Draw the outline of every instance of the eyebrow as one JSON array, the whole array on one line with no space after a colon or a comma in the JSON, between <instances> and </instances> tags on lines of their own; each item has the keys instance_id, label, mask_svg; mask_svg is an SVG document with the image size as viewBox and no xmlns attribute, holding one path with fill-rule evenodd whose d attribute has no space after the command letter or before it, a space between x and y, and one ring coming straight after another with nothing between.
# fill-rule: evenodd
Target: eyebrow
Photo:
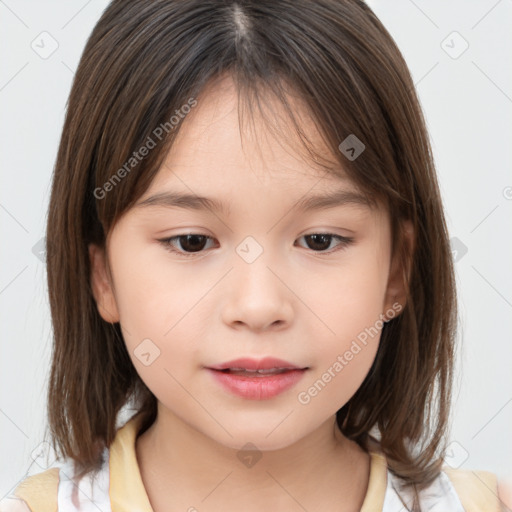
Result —
<instances>
[{"instance_id":1,"label":"eyebrow","mask_svg":"<svg viewBox=\"0 0 512 512\"><path fill-rule=\"evenodd\" d=\"M204 210L212 210L216 212L226 213L228 209L227 205L223 202L216 199L192 194L167 191L153 195L137 203L136 207L152 207L180 208L199 211ZM345 190L337 190L329 191L320 195L309 196L298 201L294 207L302 211L321 210L350 204L367 207L371 207L371 203L367 197L355 191Z\"/></svg>"}]
</instances>

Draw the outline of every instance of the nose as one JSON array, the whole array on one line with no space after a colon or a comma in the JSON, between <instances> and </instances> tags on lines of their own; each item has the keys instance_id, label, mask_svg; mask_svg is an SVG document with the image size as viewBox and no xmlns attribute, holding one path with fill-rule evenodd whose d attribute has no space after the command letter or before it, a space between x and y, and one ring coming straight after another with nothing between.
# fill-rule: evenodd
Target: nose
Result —
<instances>
[{"instance_id":1,"label":"nose","mask_svg":"<svg viewBox=\"0 0 512 512\"><path fill-rule=\"evenodd\" d=\"M222 319L227 325L238 329L245 328L257 332L272 330L280 330L290 325L293 317L292 288L291 283L286 283L276 265L268 261L264 253L250 264L242 259L235 261L234 267L224 284L225 300L222 312Z\"/></svg>"}]
</instances>

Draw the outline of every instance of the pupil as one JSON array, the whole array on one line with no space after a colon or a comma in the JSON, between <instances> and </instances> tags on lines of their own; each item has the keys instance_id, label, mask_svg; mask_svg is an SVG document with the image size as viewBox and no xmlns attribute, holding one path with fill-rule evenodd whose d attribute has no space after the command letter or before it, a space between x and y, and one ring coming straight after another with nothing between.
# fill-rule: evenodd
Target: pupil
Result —
<instances>
[{"instance_id":1,"label":"pupil","mask_svg":"<svg viewBox=\"0 0 512 512\"><path fill-rule=\"evenodd\" d=\"M330 235L326 234L317 234L313 235L309 235L308 238L313 240L314 241L313 245L317 244L317 247L313 247L311 248L321 249L319 250L324 249L324 250L328 248L330 244ZM318 243L317 243L320 239L320 246L322 247L318 247Z\"/></svg>"},{"instance_id":2,"label":"pupil","mask_svg":"<svg viewBox=\"0 0 512 512\"><path fill-rule=\"evenodd\" d=\"M204 241L205 237L201 235L185 235L185 236L181 238L185 238L186 242L181 244L183 249L188 250L189 250L194 253L194 250L201 250L204 246ZM202 240L203 244L201 241L198 244L198 240ZM192 243L189 242L192 240ZM196 246L199 245L199 247Z\"/></svg>"}]
</instances>

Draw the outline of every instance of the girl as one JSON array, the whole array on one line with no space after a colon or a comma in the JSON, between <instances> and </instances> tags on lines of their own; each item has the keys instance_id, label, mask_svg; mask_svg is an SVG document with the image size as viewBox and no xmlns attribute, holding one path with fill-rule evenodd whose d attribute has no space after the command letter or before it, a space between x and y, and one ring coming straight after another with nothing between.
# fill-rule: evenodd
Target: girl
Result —
<instances>
[{"instance_id":1,"label":"girl","mask_svg":"<svg viewBox=\"0 0 512 512\"><path fill-rule=\"evenodd\" d=\"M52 444L63 463L24 480L3 505L2 511L117 511L318 510L398 512L402 510L499 511L496 477L491 473L456 470L444 465L456 327L455 283L448 236L426 129L409 71L393 39L363 1L115 0L108 6L89 38L75 77L55 168L47 227L47 272L55 340L47 405Z\"/></svg>"}]
</instances>

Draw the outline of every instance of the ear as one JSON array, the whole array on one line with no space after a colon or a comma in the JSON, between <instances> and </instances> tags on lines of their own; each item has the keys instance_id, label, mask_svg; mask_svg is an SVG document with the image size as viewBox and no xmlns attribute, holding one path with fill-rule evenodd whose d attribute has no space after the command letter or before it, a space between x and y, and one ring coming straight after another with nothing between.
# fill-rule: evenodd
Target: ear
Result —
<instances>
[{"instance_id":1,"label":"ear","mask_svg":"<svg viewBox=\"0 0 512 512\"><path fill-rule=\"evenodd\" d=\"M392 316L387 318L390 320L396 316L404 309L407 299L407 294L411 271L412 261L412 257L414 249L414 232L412 224L408 219L401 222L399 229L401 231L398 235L397 248L390 264L390 269L384 303L384 314L390 310L396 313Z\"/></svg>"},{"instance_id":2,"label":"ear","mask_svg":"<svg viewBox=\"0 0 512 512\"><path fill-rule=\"evenodd\" d=\"M91 273L90 277L92 290L98 309L100 316L107 322L112 323L119 322L119 314L117 305L110 276L107 270L108 265L105 250L94 244L89 244L89 255L91 266Z\"/></svg>"}]
</instances>

